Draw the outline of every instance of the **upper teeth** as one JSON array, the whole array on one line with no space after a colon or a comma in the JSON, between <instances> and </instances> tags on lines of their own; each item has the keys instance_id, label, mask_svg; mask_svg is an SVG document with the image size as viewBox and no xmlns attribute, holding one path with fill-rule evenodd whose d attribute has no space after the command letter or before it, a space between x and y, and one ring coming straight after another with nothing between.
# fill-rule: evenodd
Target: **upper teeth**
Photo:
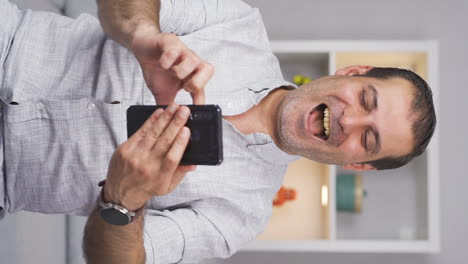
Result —
<instances>
[{"instance_id":1,"label":"upper teeth","mask_svg":"<svg viewBox=\"0 0 468 264\"><path fill-rule=\"evenodd\" d=\"M328 108L325 108L324 113L324 119L323 123L325 130L325 135L328 136L329 136L330 130L329 132L330 127L329 120L330 115L329 110Z\"/></svg>"}]
</instances>

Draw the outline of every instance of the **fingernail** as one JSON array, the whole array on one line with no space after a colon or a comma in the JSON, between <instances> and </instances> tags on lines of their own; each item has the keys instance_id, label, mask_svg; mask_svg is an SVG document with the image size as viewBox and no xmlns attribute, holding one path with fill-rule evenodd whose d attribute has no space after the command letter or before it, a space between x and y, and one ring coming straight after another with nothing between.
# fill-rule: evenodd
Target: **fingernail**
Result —
<instances>
[{"instance_id":1,"label":"fingernail","mask_svg":"<svg viewBox=\"0 0 468 264\"><path fill-rule=\"evenodd\" d=\"M165 111L161 108L160 108L156 110L155 115L157 117L158 117Z\"/></svg>"},{"instance_id":2,"label":"fingernail","mask_svg":"<svg viewBox=\"0 0 468 264\"><path fill-rule=\"evenodd\" d=\"M184 127L182 131L182 136L185 138L189 136L190 132L189 128L185 127Z\"/></svg>"},{"instance_id":3,"label":"fingernail","mask_svg":"<svg viewBox=\"0 0 468 264\"><path fill-rule=\"evenodd\" d=\"M186 107L181 107L180 109L179 107L178 116L183 119L189 118L188 117L190 113Z\"/></svg>"},{"instance_id":4,"label":"fingernail","mask_svg":"<svg viewBox=\"0 0 468 264\"><path fill-rule=\"evenodd\" d=\"M160 108L158 109L153 113L153 117L152 121L154 121L158 119L164 111L164 110Z\"/></svg>"}]
</instances>

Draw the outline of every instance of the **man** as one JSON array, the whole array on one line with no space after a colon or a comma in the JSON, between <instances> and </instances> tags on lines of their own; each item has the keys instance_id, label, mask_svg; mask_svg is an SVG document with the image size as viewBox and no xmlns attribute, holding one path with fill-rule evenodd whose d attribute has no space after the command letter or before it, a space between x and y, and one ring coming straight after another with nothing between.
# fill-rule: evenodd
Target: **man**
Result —
<instances>
[{"instance_id":1,"label":"man","mask_svg":"<svg viewBox=\"0 0 468 264\"><path fill-rule=\"evenodd\" d=\"M42 13L21 13L3 1L0 19L3 26L1 41L3 120L5 155L3 184L8 208L11 212L22 210L84 214L90 214L84 241L85 252L89 263L194 262L203 258L229 256L262 231L270 215L272 198L279 187L288 162L301 155L320 161L338 164L355 169L377 169L400 166L425 149L435 122L431 97L423 80L409 72L358 66L349 67L295 90L282 79L278 64L271 52L261 19L257 11L240 2L226 1L193 1L163 2L159 13L154 1L99 1L101 22L109 35L134 53L137 60L126 50L105 37L94 19L84 16L75 21ZM153 95L158 103L170 103L181 88L190 92L195 103L218 103L226 116L223 124L225 160L219 167L177 166L189 136L183 125L188 116L187 108L172 104L167 111L157 111L133 137L125 141L125 109L130 104L154 104ZM136 213L129 225L114 226L102 220L98 214L97 198ZM191 103L188 94L177 94L177 103ZM413 126L428 128L422 137L415 133ZM158 33L158 21L164 32L177 33L181 38ZM203 90L213 71L203 59L213 64L217 72ZM101 196L97 183L107 177Z\"/></svg>"},{"instance_id":2,"label":"man","mask_svg":"<svg viewBox=\"0 0 468 264\"><path fill-rule=\"evenodd\" d=\"M354 66L339 70L336 75L322 78L294 90L280 79L276 62L266 60L271 58L264 32L254 26L258 18L252 19L248 11L242 16L243 5L231 6L235 1L220 3L211 2L197 6L193 0L184 10L195 13L199 23L189 14L182 15L172 28L182 29L178 34L203 40L203 46L199 48L197 40L185 39L186 44L215 65L216 73L206 90L220 88L209 85L221 80L223 89L229 90L228 82L245 81L250 77L227 75L223 70L250 65L243 73L262 76L264 69L274 79L262 84L263 77L256 77L247 87L259 95L231 94L240 98L235 104L242 106L232 115L224 115L225 162L219 168L199 168L184 178L185 168L172 166L173 173L161 172L161 162L154 153L161 148L169 157L177 150L179 159L186 140L178 141L183 125L183 119L170 121L171 114L155 112L153 120L147 122L139 134L120 146L113 156L103 194L103 199L140 213L149 200L153 209L167 209L163 212L147 210L146 219L138 215L135 222L124 227L115 227L101 220L95 211L88 220L84 242L85 252L90 262L97 263L131 263L154 262L192 262L209 257L227 257L262 231L268 220L273 195L279 187L288 162L293 158L284 154L299 155L321 162L343 165L347 169L361 170L394 168L399 167L424 151L434 130L435 121L431 95L426 83L412 72L395 69L381 69L364 66ZM140 32L144 30L143 43L151 39L158 43L158 36L164 37L159 31L157 1L118 4L107 1L98 1L101 22L108 35L134 52L145 72L157 67L170 68L164 57L165 48L160 45L147 45L148 49L154 49L160 58L140 55ZM209 21L216 16L208 11L215 6L221 14L228 9L238 16L232 21ZM186 18L195 31L187 36L182 27ZM150 87L157 87L158 78L149 78L144 78ZM158 91L159 95L175 90L170 85ZM161 147L161 142L174 140L174 146ZM225 52L228 59L212 56L218 52ZM254 36L242 26L248 26L261 36ZM221 41L222 47L208 45L211 41ZM164 218L156 220L156 216L170 218L174 223L168 224ZM235 34L240 32L251 37L247 40ZM203 8L208 10L200 16L196 11ZM124 16L119 10L126 10L127 14L136 14ZM180 68L176 66L172 68L176 75ZM260 67L255 67L257 59L262 62ZM209 101L219 103L221 97ZM222 65L229 60L234 65ZM235 83L243 88L246 83ZM223 109L230 111L229 103ZM111 182L111 191L105 190ZM128 183L136 178L139 182ZM243 53L250 55L244 58Z\"/></svg>"}]
</instances>

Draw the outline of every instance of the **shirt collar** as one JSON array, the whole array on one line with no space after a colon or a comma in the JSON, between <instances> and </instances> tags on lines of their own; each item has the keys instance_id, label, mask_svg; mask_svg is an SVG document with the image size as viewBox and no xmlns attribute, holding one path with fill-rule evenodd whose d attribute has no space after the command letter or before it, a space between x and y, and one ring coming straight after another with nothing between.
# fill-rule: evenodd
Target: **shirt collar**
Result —
<instances>
[{"instance_id":1,"label":"shirt collar","mask_svg":"<svg viewBox=\"0 0 468 264\"><path fill-rule=\"evenodd\" d=\"M223 120L240 136L245 139L245 148L253 152L261 159L269 163L280 164L287 164L302 157L289 154L282 150L277 146L269 135L262 133L254 133L247 135L243 134L234 127L231 123L226 120Z\"/></svg>"}]
</instances>

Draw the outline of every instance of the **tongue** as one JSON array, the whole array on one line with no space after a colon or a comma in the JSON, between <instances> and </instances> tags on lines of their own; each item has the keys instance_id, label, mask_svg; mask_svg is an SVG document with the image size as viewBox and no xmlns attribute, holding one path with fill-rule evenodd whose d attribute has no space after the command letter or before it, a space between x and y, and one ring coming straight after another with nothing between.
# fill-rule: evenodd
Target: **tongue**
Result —
<instances>
[{"instance_id":1,"label":"tongue","mask_svg":"<svg viewBox=\"0 0 468 264\"><path fill-rule=\"evenodd\" d=\"M309 123L309 127L311 131L314 135L318 135L322 134L324 130L323 123L323 117L321 112L317 110L315 110L310 114Z\"/></svg>"}]
</instances>

